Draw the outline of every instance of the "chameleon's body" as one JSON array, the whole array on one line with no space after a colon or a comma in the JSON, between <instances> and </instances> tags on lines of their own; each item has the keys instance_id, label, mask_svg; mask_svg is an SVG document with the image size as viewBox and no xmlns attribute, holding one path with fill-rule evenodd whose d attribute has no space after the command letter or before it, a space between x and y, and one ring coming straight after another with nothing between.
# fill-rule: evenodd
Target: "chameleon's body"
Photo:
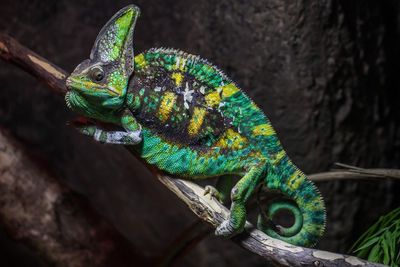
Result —
<instances>
[{"instance_id":1,"label":"chameleon's body","mask_svg":"<svg viewBox=\"0 0 400 267\"><path fill-rule=\"evenodd\" d=\"M262 184L273 190L279 190L298 205L286 201L276 202L270 205L267 215L272 218L280 209L287 209L293 212L295 219L294 225L288 228L274 227L260 219L259 226L269 235L295 244L309 246L314 245L323 232L325 223L324 204L316 188L290 160L284 151L268 119L252 100L218 69L199 57L171 49L151 49L133 58L132 43L132 32L138 12L137 7L129 6L116 14L101 31L93 49L90 60L84 61L68 79L67 84L71 90L67 95L67 104L74 110L88 117L122 126L126 131L109 132L103 131L94 126L80 126L80 131L102 142L133 145L141 157L147 162L168 173L193 180L219 176L236 175L242 177L232 189L231 194L232 201L230 218L222 223L216 230L216 234L230 236L243 230L246 217L245 203L257 187Z\"/></svg>"}]
</instances>

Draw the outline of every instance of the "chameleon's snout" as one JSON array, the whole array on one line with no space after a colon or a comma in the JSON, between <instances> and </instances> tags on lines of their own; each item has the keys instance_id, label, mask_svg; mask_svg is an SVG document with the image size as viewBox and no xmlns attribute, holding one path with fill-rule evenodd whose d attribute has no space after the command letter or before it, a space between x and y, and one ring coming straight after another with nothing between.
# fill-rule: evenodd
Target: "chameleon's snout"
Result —
<instances>
[{"instance_id":1,"label":"chameleon's snout","mask_svg":"<svg viewBox=\"0 0 400 267\"><path fill-rule=\"evenodd\" d=\"M68 91L77 90L79 90L78 91L82 89L82 84L80 80L73 76L75 75L71 74L66 80L66 86Z\"/></svg>"}]
</instances>

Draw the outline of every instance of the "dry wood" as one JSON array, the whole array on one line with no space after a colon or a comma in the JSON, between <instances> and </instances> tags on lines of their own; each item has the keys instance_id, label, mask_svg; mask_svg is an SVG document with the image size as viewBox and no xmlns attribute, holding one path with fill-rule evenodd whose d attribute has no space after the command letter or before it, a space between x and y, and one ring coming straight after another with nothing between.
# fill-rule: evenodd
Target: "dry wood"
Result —
<instances>
[{"instance_id":1,"label":"dry wood","mask_svg":"<svg viewBox=\"0 0 400 267\"><path fill-rule=\"evenodd\" d=\"M336 180L361 179L365 180L372 179L400 179L400 170L396 169L369 169L357 167L341 163L336 163L335 165L343 169L336 169L329 172L318 173L307 176L312 180L316 182L320 182L332 180Z\"/></svg>"},{"instance_id":2,"label":"dry wood","mask_svg":"<svg viewBox=\"0 0 400 267\"><path fill-rule=\"evenodd\" d=\"M269 237L260 231L256 229L249 223L247 223L245 232L231 239L233 241L246 249L263 257L273 264L281 266L383 266L378 264L372 263L366 261L355 257L307 248L298 247ZM58 67L24 47L8 36L0 35L0 57L13 63L18 65L44 82L57 92L62 93L66 91L64 80L68 74ZM216 201L203 196L204 189L194 183L165 175L154 170L159 180L189 206L190 209L200 218L215 226L222 222L228 215L228 210ZM33 56L36 60L30 60Z\"/></svg>"}]
</instances>

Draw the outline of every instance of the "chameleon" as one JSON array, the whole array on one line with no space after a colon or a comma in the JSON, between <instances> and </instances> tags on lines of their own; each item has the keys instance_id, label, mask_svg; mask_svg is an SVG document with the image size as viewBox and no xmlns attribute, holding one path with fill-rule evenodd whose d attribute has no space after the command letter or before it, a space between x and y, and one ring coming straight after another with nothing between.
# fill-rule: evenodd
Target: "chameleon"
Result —
<instances>
[{"instance_id":1,"label":"chameleon","mask_svg":"<svg viewBox=\"0 0 400 267\"><path fill-rule=\"evenodd\" d=\"M230 197L230 215L214 230L217 236L231 237L244 231L247 214L246 204L259 187L266 187L268 191L281 193L283 197L272 201L258 219L257 227L271 237L300 246L314 246L324 233L326 217L324 202L317 188L289 158L282 146L269 120L261 109L230 79L219 69L206 60L194 55L170 48L152 48L134 56L133 31L141 11L134 5L129 5L117 12L100 31L95 41L89 58L80 63L66 80L67 92L65 97L67 106L80 115L93 121L75 126L78 131L102 143L132 146L144 161L166 173L194 181L216 177L220 179L217 184L225 185L218 189L210 185L205 187L205 193L222 201ZM274 222L274 216L286 209L294 216L293 225L285 227ZM114 125L117 129L104 129L98 122ZM239 177L235 184L234 177Z\"/></svg>"}]
</instances>

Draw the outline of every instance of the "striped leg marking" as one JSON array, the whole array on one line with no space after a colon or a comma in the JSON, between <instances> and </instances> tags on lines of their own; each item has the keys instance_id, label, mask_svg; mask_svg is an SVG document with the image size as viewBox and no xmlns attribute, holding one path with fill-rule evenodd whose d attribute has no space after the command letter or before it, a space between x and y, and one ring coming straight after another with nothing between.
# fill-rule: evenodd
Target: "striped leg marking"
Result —
<instances>
[{"instance_id":1,"label":"striped leg marking","mask_svg":"<svg viewBox=\"0 0 400 267\"><path fill-rule=\"evenodd\" d=\"M77 130L83 134L94 138L94 140L104 143L112 144L133 145L140 143L142 139L141 136L141 130L131 131L105 131L93 125L88 126L86 125L81 127L77 127Z\"/></svg>"},{"instance_id":2,"label":"striped leg marking","mask_svg":"<svg viewBox=\"0 0 400 267\"><path fill-rule=\"evenodd\" d=\"M140 143L142 139L141 136L141 130L128 132L120 131L104 131L100 129L96 129L94 137L95 140L103 143L112 144L133 145Z\"/></svg>"}]
</instances>

